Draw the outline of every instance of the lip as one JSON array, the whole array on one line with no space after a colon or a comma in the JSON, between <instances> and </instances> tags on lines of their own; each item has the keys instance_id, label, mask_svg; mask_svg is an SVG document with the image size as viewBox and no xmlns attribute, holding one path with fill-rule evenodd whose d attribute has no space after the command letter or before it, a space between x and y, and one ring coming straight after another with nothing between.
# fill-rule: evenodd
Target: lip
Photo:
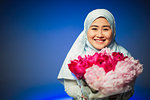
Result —
<instances>
[{"instance_id":1,"label":"lip","mask_svg":"<svg viewBox=\"0 0 150 100\"><path fill-rule=\"evenodd\" d=\"M106 39L94 39L95 42L100 44L104 43Z\"/></svg>"}]
</instances>

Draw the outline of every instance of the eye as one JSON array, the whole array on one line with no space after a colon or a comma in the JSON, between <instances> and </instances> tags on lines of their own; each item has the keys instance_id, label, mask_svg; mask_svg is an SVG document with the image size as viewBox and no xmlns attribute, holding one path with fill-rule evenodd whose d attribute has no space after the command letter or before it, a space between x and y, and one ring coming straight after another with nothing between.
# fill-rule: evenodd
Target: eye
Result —
<instances>
[{"instance_id":1,"label":"eye","mask_svg":"<svg viewBox=\"0 0 150 100\"><path fill-rule=\"evenodd\" d=\"M97 28L92 28L92 30L97 30Z\"/></svg>"},{"instance_id":2,"label":"eye","mask_svg":"<svg viewBox=\"0 0 150 100\"><path fill-rule=\"evenodd\" d=\"M106 28L102 30L107 31L110 29Z\"/></svg>"}]
</instances>

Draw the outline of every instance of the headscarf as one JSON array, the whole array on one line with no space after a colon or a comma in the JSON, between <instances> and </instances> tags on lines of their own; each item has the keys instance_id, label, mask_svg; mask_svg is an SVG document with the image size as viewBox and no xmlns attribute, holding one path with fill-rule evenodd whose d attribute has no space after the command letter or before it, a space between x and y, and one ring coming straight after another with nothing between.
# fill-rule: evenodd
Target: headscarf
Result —
<instances>
[{"instance_id":1,"label":"headscarf","mask_svg":"<svg viewBox=\"0 0 150 100\"><path fill-rule=\"evenodd\" d=\"M87 32L89 28L94 20L100 17L102 17L106 18L106 19L109 23L111 27L113 36L112 39L111 43L106 47L110 48L113 52L120 52L124 54L126 56L131 56L129 52L124 48L116 43L115 40L116 31L115 28L115 21L114 17L108 10L104 9L96 9L92 11L87 15L87 16L84 23L84 30L80 33L78 37L72 46L65 59L58 76L58 80L62 83L63 83L63 80L66 79L75 80L75 78L71 73L68 67L68 65L70 62L71 58L75 58L80 55L85 54L87 50L92 50L96 52L98 52L98 50L92 46L89 42L87 38Z\"/></svg>"}]
</instances>

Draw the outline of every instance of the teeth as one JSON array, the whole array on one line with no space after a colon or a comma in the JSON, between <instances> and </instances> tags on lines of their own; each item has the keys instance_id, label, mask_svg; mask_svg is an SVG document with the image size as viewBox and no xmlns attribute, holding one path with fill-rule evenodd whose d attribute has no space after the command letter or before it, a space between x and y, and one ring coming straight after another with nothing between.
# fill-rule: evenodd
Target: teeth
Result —
<instances>
[{"instance_id":1,"label":"teeth","mask_svg":"<svg viewBox=\"0 0 150 100\"><path fill-rule=\"evenodd\" d=\"M95 40L98 42L104 42L104 40Z\"/></svg>"}]
</instances>

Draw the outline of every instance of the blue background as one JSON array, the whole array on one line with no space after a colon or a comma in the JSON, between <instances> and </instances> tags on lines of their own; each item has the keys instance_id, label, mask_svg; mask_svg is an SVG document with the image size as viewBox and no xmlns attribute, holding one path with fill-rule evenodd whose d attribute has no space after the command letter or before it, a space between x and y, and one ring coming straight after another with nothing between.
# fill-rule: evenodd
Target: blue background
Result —
<instances>
[{"instance_id":1,"label":"blue background","mask_svg":"<svg viewBox=\"0 0 150 100\"><path fill-rule=\"evenodd\" d=\"M127 49L135 58L140 60L144 65L144 71L138 78L136 82L135 89L135 93L131 100L146 100L150 99L149 95L150 89L150 79L149 75L150 71L149 65L150 59L150 48L149 41L150 35L149 31L150 21L150 14L149 10L150 8L150 4L148 0L134 1L104 0L48 0L50 1L42 0L41 1L35 0L19 0L17 1L13 0L7 1L1 0L0 5L0 100L57 100L63 98L69 98L65 92L64 93L63 85L58 82L57 77L59 71L67 53L75 40L80 33L83 29L84 20L87 14L92 10L99 8L103 8L107 9L112 12L115 17L116 21L116 41Z\"/></svg>"}]
</instances>

